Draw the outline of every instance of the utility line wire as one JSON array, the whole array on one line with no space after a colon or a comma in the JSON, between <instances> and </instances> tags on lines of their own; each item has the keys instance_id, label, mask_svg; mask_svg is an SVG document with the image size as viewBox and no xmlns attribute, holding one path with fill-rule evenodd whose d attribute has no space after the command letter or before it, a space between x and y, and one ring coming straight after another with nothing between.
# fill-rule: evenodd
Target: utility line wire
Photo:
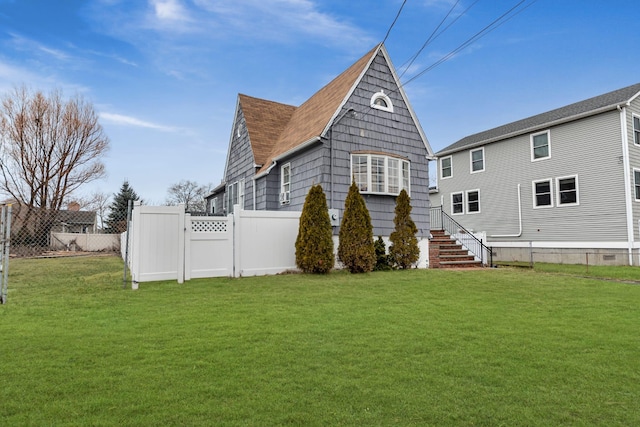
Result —
<instances>
[{"instance_id":1,"label":"utility line wire","mask_svg":"<svg viewBox=\"0 0 640 427\"><path fill-rule=\"evenodd\" d=\"M406 66L402 72L399 77L401 79L411 66L417 58L426 47L434 38L434 36L439 29L457 6L460 0L457 0L445 16L438 25L429 36L420 49L406 62L400 68Z\"/></svg>"},{"instance_id":2,"label":"utility line wire","mask_svg":"<svg viewBox=\"0 0 640 427\"><path fill-rule=\"evenodd\" d=\"M385 42L390 34L391 31L398 19L407 1L408 0L404 0L399 9L391 25L387 31L387 32L382 42L383 43Z\"/></svg>"},{"instance_id":3,"label":"utility line wire","mask_svg":"<svg viewBox=\"0 0 640 427\"><path fill-rule=\"evenodd\" d=\"M449 59L476 41L483 37L509 20L511 17L506 19L504 18L528 0L522 0L493 21L464 42L462 44L452 51L408 80L400 85L405 86L408 84ZM518 12L512 16L515 16Z\"/></svg>"},{"instance_id":4,"label":"utility line wire","mask_svg":"<svg viewBox=\"0 0 640 427\"><path fill-rule=\"evenodd\" d=\"M468 39L455 49L431 65L427 67L419 73L415 75L404 83L398 82L399 84L398 88L388 93L390 94L397 92L405 86L446 61L462 50L500 26L526 9L536 2L538 0L532 0L532 2L523 8L507 18L504 18L528 0L521 0L515 5ZM368 110L358 111L354 110L354 113L359 114L363 114L361 119L369 115L373 108L369 106ZM341 132L335 136L347 133L345 132ZM471 6L464 11L469 9Z\"/></svg>"}]
</instances>

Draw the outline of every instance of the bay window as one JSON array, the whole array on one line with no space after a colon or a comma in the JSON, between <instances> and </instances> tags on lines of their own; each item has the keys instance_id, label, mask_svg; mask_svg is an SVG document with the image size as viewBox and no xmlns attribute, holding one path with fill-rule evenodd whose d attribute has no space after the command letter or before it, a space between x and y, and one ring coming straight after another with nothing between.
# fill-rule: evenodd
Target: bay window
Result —
<instances>
[{"instance_id":1,"label":"bay window","mask_svg":"<svg viewBox=\"0 0 640 427\"><path fill-rule=\"evenodd\" d=\"M353 154L351 157L351 175L361 193L372 194L379 194L398 195L403 188L410 194L410 164L408 160L381 154L366 154Z\"/></svg>"}]
</instances>

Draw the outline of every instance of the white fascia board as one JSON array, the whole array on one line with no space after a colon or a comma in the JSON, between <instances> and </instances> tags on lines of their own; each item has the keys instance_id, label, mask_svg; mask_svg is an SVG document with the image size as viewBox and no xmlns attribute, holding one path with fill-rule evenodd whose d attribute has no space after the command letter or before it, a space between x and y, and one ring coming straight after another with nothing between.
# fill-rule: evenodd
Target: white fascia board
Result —
<instances>
[{"instance_id":1,"label":"white fascia board","mask_svg":"<svg viewBox=\"0 0 640 427\"><path fill-rule=\"evenodd\" d=\"M411 105L396 72L393 64L384 45L382 43L380 50L385 58L390 69L395 83L404 102L408 109L421 137L423 143L427 151L427 159L434 160L435 155L425 134L416 114Z\"/></svg>"},{"instance_id":2,"label":"white fascia board","mask_svg":"<svg viewBox=\"0 0 640 427\"><path fill-rule=\"evenodd\" d=\"M370 67L374 59L382 46L382 44L379 44L378 47L371 56L360 74L337 108L321 133L320 137L325 137L333 125L334 120L336 119L355 90L364 76L366 72Z\"/></svg>"},{"instance_id":3,"label":"white fascia board","mask_svg":"<svg viewBox=\"0 0 640 427\"><path fill-rule=\"evenodd\" d=\"M272 164L263 172L254 176L252 180L256 180L268 175L275 165L281 160L290 156L311 146L321 140L321 138L317 136L312 138L293 148L277 156L272 160Z\"/></svg>"},{"instance_id":4,"label":"white fascia board","mask_svg":"<svg viewBox=\"0 0 640 427\"><path fill-rule=\"evenodd\" d=\"M230 154L233 141L235 128L239 111L240 105L240 97L239 93L237 96L235 112L234 113L233 124L231 128L231 133L230 135L224 171L223 180L224 182L227 178L227 170L229 162Z\"/></svg>"}]
</instances>

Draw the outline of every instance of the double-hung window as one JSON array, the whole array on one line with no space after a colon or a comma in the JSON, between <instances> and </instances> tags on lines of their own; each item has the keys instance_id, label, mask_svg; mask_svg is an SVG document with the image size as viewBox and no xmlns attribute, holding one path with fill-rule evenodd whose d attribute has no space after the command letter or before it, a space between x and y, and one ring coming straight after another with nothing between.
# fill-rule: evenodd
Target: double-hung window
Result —
<instances>
[{"instance_id":1,"label":"double-hung window","mask_svg":"<svg viewBox=\"0 0 640 427\"><path fill-rule=\"evenodd\" d=\"M467 200L467 213L480 213L480 203L479 190L471 190L466 192Z\"/></svg>"},{"instance_id":2,"label":"double-hung window","mask_svg":"<svg viewBox=\"0 0 640 427\"><path fill-rule=\"evenodd\" d=\"M464 212L464 199L463 194L462 192L458 192L456 193L452 193L451 196L451 210L452 214L463 214Z\"/></svg>"},{"instance_id":3,"label":"double-hung window","mask_svg":"<svg viewBox=\"0 0 640 427\"><path fill-rule=\"evenodd\" d=\"M545 131L535 134L531 135L531 157L532 161L542 160L551 157L550 133L549 131Z\"/></svg>"},{"instance_id":4,"label":"double-hung window","mask_svg":"<svg viewBox=\"0 0 640 427\"><path fill-rule=\"evenodd\" d=\"M553 207L552 196L552 179L544 179L546 180L534 181L533 184L534 208L549 207Z\"/></svg>"},{"instance_id":5,"label":"double-hung window","mask_svg":"<svg viewBox=\"0 0 640 427\"><path fill-rule=\"evenodd\" d=\"M281 205L289 204L290 200L291 180L291 166L289 162L281 167L281 189L280 196L279 200Z\"/></svg>"},{"instance_id":6,"label":"double-hung window","mask_svg":"<svg viewBox=\"0 0 640 427\"><path fill-rule=\"evenodd\" d=\"M579 204L578 191L578 180L577 176L571 176L567 177L563 177L557 178L556 182L557 196L557 202L558 206L575 205Z\"/></svg>"},{"instance_id":7,"label":"double-hung window","mask_svg":"<svg viewBox=\"0 0 640 427\"><path fill-rule=\"evenodd\" d=\"M636 201L640 201L640 170L636 169L634 169L634 189L635 199Z\"/></svg>"},{"instance_id":8,"label":"double-hung window","mask_svg":"<svg viewBox=\"0 0 640 427\"><path fill-rule=\"evenodd\" d=\"M470 153L471 173L480 172L484 171L485 168L484 163L484 148L480 148L475 150L471 150Z\"/></svg>"},{"instance_id":9,"label":"double-hung window","mask_svg":"<svg viewBox=\"0 0 640 427\"><path fill-rule=\"evenodd\" d=\"M440 162L441 178L447 178L452 177L452 158L453 157L449 156L441 159Z\"/></svg>"},{"instance_id":10,"label":"double-hung window","mask_svg":"<svg viewBox=\"0 0 640 427\"><path fill-rule=\"evenodd\" d=\"M636 145L640 145L640 116L633 115L633 126L634 138L634 142Z\"/></svg>"},{"instance_id":11,"label":"double-hung window","mask_svg":"<svg viewBox=\"0 0 640 427\"><path fill-rule=\"evenodd\" d=\"M351 156L351 175L361 193L371 194L394 195L398 195L403 189L410 193L410 164L408 160L381 154L358 153Z\"/></svg>"}]
</instances>

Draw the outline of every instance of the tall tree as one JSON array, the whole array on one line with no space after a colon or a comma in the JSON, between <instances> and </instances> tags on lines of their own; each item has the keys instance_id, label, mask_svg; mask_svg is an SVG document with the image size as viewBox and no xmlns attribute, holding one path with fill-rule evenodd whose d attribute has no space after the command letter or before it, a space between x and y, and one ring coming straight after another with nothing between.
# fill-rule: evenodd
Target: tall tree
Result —
<instances>
[{"instance_id":1,"label":"tall tree","mask_svg":"<svg viewBox=\"0 0 640 427\"><path fill-rule=\"evenodd\" d=\"M183 180L175 184L171 185L167 191L168 195L166 202L167 205L174 206L183 203L187 212L204 212L206 209L206 203L205 198L211 187L211 185L200 185L194 181L187 180Z\"/></svg>"},{"instance_id":2,"label":"tall tree","mask_svg":"<svg viewBox=\"0 0 640 427\"><path fill-rule=\"evenodd\" d=\"M296 265L306 273L327 273L333 268L334 260L332 230L325 193L320 184L311 186L304 203L299 223L299 229L295 245Z\"/></svg>"},{"instance_id":3,"label":"tall tree","mask_svg":"<svg viewBox=\"0 0 640 427\"><path fill-rule=\"evenodd\" d=\"M101 159L109 148L109 140L98 120L98 115L91 104L78 96L64 101L61 91L55 90L48 94L38 91L33 92L22 86L1 97L0 116L0 139L2 143L0 157L0 191L15 199L21 211L21 236L30 238L33 243L44 245L57 212L72 193L84 184L103 177L106 172Z\"/></svg>"},{"instance_id":4,"label":"tall tree","mask_svg":"<svg viewBox=\"0 0 640 427\"><path fill-rule=\"evenodd\" d=\"M126 231L128 218L127 219L129 201L136 201L141 199L125 179L118 194L114 194L113 201L110 206L110 210L105 223L105 233L121 233Z\"/></svg>"},{"instance_id":5,"label":"tall tree","mask_svg":"<svg viewBox=\"0 0 640 427\"><path fill-rule=\"evenodd\" d=\"M403 188L396 200L395 215L394 220L395 228L390 237L391 245L389 249L389 256L396 267L406 269L418 261L420 251L416 235L418 230L410 215L412 208L410 203L410 199L406 191Z\"/></svg>"},{"instance_id":6,"label":"tall tree","mask_svg":"<svg viewBox=\"0 0 640 427\"><path fill-rule=\"evenodd\" d=\"M351 273L359 273L372 271L376 263L376 257L373 239L373 229L369 212L355 182L352 182L345 201L345 207L339 233L339 239L338 256L340 260Z\"/></svg>"}]
</instances>

